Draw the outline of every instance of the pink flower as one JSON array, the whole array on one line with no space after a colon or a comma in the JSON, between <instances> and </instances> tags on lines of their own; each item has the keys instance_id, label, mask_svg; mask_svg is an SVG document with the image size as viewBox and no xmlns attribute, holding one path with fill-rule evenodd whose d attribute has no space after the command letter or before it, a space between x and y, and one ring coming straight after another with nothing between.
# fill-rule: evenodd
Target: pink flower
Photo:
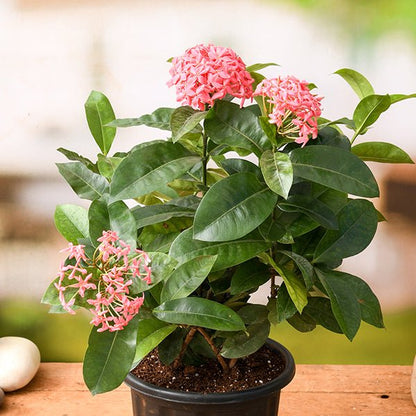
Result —
<instances>
[{"instance_id":1,"label":"pink flower","mask_svg":"<svg viewBox=\"0 0 416 416\"><path fill-rule=\"evenodd\" d=\"M321 103L322 97L318 97L310 92L307 82L299 80L292 76L288 76L271 79L265 79L258 85L253 96L264 96L264 108L269 114L269 122L277 125L277 132L282 135L288 137L295 138L295 142L305 145L311 137L315 139L318 133L317 123L317 119L321 114Z\"/></svg>"},{"instance_id":2,"label":"pink flower","mask_svg":"<svg viewBox=\"0 0 416 416\"><path fill-rule=\"evenodd\" d=\"M90 322L98 327L97 332L122 330L138 312L144 300L144 295L139 297L130 295L130 286L134 284L134 279L140 279L151 284L151 274L150 259L147 253L137 249L131 253L131 247L118 237L117 233L113 231L105 231L98 240L100 244L90 260L84 251L84 246L75 246L70 243L64 251L68 253L69 264L62 263L58 275L58 280L54 285L58 292L60 303L67 312L74 314L73 308L78 296L82 298L86 297L87 304L91 306L90 310L94 317ZM65 292L70 287L71 291Z\"/></svg>"},{"instance_id":3,"label":"pink flower","mask_svg":"<svg viewBox=\"0 0 416 416\"><path fill-rule=\"evenodd\" d=\"M210 44L206 45L199 44L187 50L184 55L172 59L172 66L169 72L172 77L168 82L169 87L175 85L177 94L177 101L185 105L189 105L193 108L203 111L206 104L213 107L215 99L222 99L228 94L242 99L242 106L245 99L252 97L252 83L254 82L246 68L244 62L231 49Z\"/></svg>"}]
</instances>

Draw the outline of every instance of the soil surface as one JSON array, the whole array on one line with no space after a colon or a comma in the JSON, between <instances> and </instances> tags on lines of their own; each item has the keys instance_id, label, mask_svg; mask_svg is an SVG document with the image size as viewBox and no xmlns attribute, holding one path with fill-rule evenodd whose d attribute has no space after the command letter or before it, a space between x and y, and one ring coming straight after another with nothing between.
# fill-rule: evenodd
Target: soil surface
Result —
<instances>
[{"instance_id":1,"label":"soil surface","mask_svg":"<svg viewBox=\"0 0 416 416\"><path fill-rule=\"evenodd\" d=\"M195 367L189 366L185 366L175 369L160 362L157 351L155 350L142 360L132 373L142 380L151 384L170 389L188 392L213 393L219 393L235 391L240 391L259 386L272 380L278 376L284 369L284 362L280 355L270 350L268 347L264 346L255 353L247 357L239 359L235 365L228 374L224 373L220 365L215 361L211 361L201 366Z\"/></svg>"}]
</instances>

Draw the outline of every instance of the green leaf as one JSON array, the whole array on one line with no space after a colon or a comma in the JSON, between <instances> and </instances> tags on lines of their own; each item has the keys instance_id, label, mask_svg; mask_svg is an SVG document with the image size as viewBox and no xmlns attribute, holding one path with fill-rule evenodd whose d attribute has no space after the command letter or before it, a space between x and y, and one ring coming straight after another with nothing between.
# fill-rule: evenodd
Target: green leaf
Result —
<instances>
[{"instance_id":1,"label":"green leaf","mask_svg":"<svg viewBox=\"0 0 416 416\"><path fill-rule=\"evenodd\" d=\"M268 116L260 116L259 119L259 123L264 132L274 147L280 147L278 146L277 135L277 129L276 125L269 122L270 120ZM283 143L278 143L281 144Z\"/></svg>"},{"instance_id":2,"label":"green leaf","mask_svg":"<svg viewBox=\"0 0 416 416\"><path fill-rule=\"evenodd\" d=\"M177 325L168 324L154 318L149 319L145 319L140 321L138 325L137 338L137 345L136 349L133 363L132 368L138 363L149 353L156 347L177 328Z\"/></svg>"},{"instance_id":3,"label":"green leaf","mask_svg":"<svg viewBox=\"0 0 416 416\"><path fill-rule=\"evenodd\" d=\"M330 146L315 145L293 150L289 153L294 170L294 176L300 177L323 185L333 189L359 196L368 197L375 197L379 196L379 191L377 183L371 171L363 161L353 154L348 151Z\"/></svg>"},{"instance_id":4,"label":"green leaf","mask_svg":"<svg viewBox=\"0 0 416 416\"><path fill-rule=\"evenodd\" d=\"M303 333L309 332L315 329L316 327L316 323L314 319L309 316L305 314L300 314L298 311L296 314L291 317L287 319L287 322L297 330Z\"/></svg>"},{"instance_id":5,"label":"green leaf","mask_svg":"<svg viewBox=\"0 0 416 416\"><path fill-rule=\"evenodd\" d=\"M282 283L278 290L277 294L276 303L275 308L276 306L276 311L277 323L282 322L290 318L296 314L297 310L296 306L293 302L289 294L285 283Z\"/></svg>"},{"instance_id":6,"label":"green leaf","mask_svg":"<svg viewBox=\"0 0 416 416\"><path fill-rule=\"evenodd\" d=\"M162 363L166 365L171 365L179 355L181 351L186 333L186 329L184 328L177 327L175 331L173 332L161 342L158 346L158 352L159 358ZM195 339L195 335L193 339Z\"/></svg>"},{"instance_id":7,"label":"green leaf","mask_svg":"<svg viewBox=\"0 0 416 416\"><path fill-rule=\"evenodd\" d=\"M352 199L341 211L338 218L339 230L328 230L324 235L316 247L313 262L318 263L322 262L326 263L343 259L357 254L366 248L372 240L376 232L378 220L376 211L372 203L363 199Z\"/></svg>"},{"instance_id":8,"label":"green leaf","mask_svg":"<svg viewBox=\"0 0 416 416\"><path fill-rule=\"evenodd\" d=\"M264 150L271 147L270 142L261 127L257 117L250 109L245 108L241 108L236 104L224 101L217 101L214 107L214 111L211 111L206 119L204 124L206 132L213 141L218 144L224 144L229 146L242 148L254 153L258 156L262 154Z\"/></svg>"},{"instance_id":9,"label":"green leaf","mask_svg":"<svg viewBox=\"0 0 416 416\"><path fill-rule=\"evenodd\" d=\"M330 229L336 229L338 226L336 217L332 210L325 204L318 199L304 195L293 195L286 200L288 201L283 201L278 204L278 207L284 211L291 212L302 212L324 227Z\"/></svg>"},{"instance_id":10,"label":"green leaf","mask_svg":"<svg viewBox=\"0 0 416 416\"><path fill-rule=\"evenodd\" d=\"M295 273L288 269L282 266L276 264L276 263L268 254L264 253L262 255L262 259L266 261L280 276L283 280L286 286L289 295L294 304L299 312L301 313L303 309L307 303L307 290L304 284L300 279Z\"/></svg>"},{"instance_id":11,"label":"green leaf","mask_svg":"<svg viewBox=\"0 0 416 416\"><path fill-rule=\"evenodd\" d=\"M232 277L230 291L230 295L236 295L245 292L249 292L267 282L270 278L270 274L267 266L260 262L256 259L253 259L246 262L242 263Z\"/></svg>"},{"instance_id":12,"label":"green leaf","mask_svg":"<svg viewBox=\"0 0 416 416\"><path fill-rule=\"evenodd\" d=\"M286 199L287 198L293 182L293 170L291 160L287 154L279 152L274 152L271 150L267 150L261 155L260 162L260 167L267 185L273 191L277 194L280 195Z\"/></svg>"},{"instance_id":13,"label":"green leaf","mask_svg":"<svg viewBox=\"0 0 416 416\"><path fill-rule=\"evenodd\" d=\"M383 318L379 302L377 298L368 285L368 284L358 277L347 273L330 270L321 270L320 273L324 275L327 280L329 275L331 277L329 278L341 280L345 285L349 291L353 293L355 297L355 301L359 306L361 314L361 319L369 324L379 328L384 328Z\"/></svg>"},{"instance_id":14,"label":"green leaf","mask_svg":"<svg viewBox=\"0 0 416 416\"><path fill-rule=\"evenodd\" d=\"M297 253L284 250L281 250L277 253L281 253L293 260L298 267L301 272L305 282L306 287L308 290L311 289L314 283L314 272L312 264L305 258Z\"/></svg>"},{"instance_id":15,"label":"green leaf","mask_svg":"<svg viewBox=\"0 0 416 416\"><path fill-rule=\"evenodd\" d=\"M392 104L408 99L412 98L416 98L416 93L407 95L403 94L392 94L390 95L391 103Z\"/></svg>"},{"instance_id":16,"label":"green leaf","mask_svg":"<svg viewBox=\"0 0 416 416\"><path fill-rule=\"evenodd\" d=\"M273 63L257 63L246 67L247 72L258 71L267 67L272 66L280 66L279 64Z\"/></svg>"},{"instance_id":17,"label":"green leaf","mask_svg":"<svg viewBox=\"0 0 416 416\"><path fill-rule=\"evenodd\" d=\"M89 96L85 104L85 111L89 128L96 142L104 155L107 155L110 149L116 133L116 129L106 125L115 119L114 112L108 99L104 94L96 91L92 91Z\"/></svg>"},{"instance_id":18,"label":"green leaf","mask_svg":"<svg viewBox=\"0 0 416 416\"><path fill-rule=\"evenodd\" d=\"M370 126L375 123L382 113L386 111L390 107L391 103L391 99L389 95L368 95L360 101L355 110L353 116L353 120L356 126L356 130L352 140L352 143L356 137L364 132L366 128Z\"/></svg>"},{"instance_id":19,"label":"green leaf","mask_svg":"<svg viewBox=\"0 0 416 416\"><path fill-rule=\"evenodd\" d=\"M221 355L226 358L230 359L244 357L249 355L255 352L265 344L270 332L270 324L267 320L262 322L249 325L243 333L239 332L226 339L221 350Z\"/></svg>"},{"instance_id":20,"label":"green leaf","mask_svg":"<svg viewBox=\"0 0 416 416\"><path fill-rule=\"evenodd\" d=\"M161 295L161 302L165 302L170 300L183 298L193 293L202 283L210 272L218 256L200 256L181 264L170 276L164 286Z\"/></svg>"},{"instance_id":21,"label":"green leaf","mask_svg":"<svg viewBox=\"0 0 416 416\"><path fill-rule=\"evenodd\" d=\"M174 258L180 263L185 262L193 258L203 255L218 255L217 260L214 265L212 271L218 271L241 263L254 257L258 254L268 249L272 243L266 242L256 233L250 234L241 239L228 242L205 242L193 239L193 229L188 229L181 233L174 241L170 249L169 255Z\"/></svg>"},{"instance_id":22,"label":"green leaf","mask_svg":"<svg viewBox=\"0 0 416 416\"><path fill-rule=\"evenodd\" d=\"M82 162L76 161L77 162L59 163L56 164L60 173L69 184L74 191L81 199L94 200L99 198L108 191L108 183L105 178L89 170Z\"/></svg>"},{"instance_id":23,"label":"green leaf","mask_svg":"<svg viewBox=\"0 0 416 416\"><path fill-rule=\"evenodd\" d=\"M110 157L99 154L97 164L99 172L101 175L109 179L111 179L117 166L120 164L123 159L118 157Z\"/></svg>"},{"instance_id":24,"label":"green leaf","mask_svg":"<svg viewBox=\"0 0 416 416\"><path fill-rule=\"evenodd\" d=\"M318 127L319 129L334 125L335 126L339 124L345 125L348 128L355 131L356 127L354 121L345 117L332 121L330 121L325 119L319 118L319 122Z\"/></svg>"},{"instance_id":25,"label":"green leaf","mask_svg":"<svg viewBox=\"0 0 416 416\"><path fill-rule=\"evenodd\" d=\"M204 298L188 297L189 298L177 299L166 302L153 310L154 315L159 319L166 322L177 324L193 325L220 331L237 331L246 329L244 323L236 312L224 305Z\"/></svg>"},{"instance_id":26,"label":"green leaf","mask_svg":"<svg viewBox=\"0 0 416 416\"><path fill-rule=\"evenodd\" d=\"M261 171L258 166L253 163L249 161L244 159L230 158L231 159L226 159L220 162L220 166L230 175L233 175L237 173L246 172L250 172L254 174L261 181L263 178Z\"/></svg>"},{"instance_id":27,"label":"green leaf","mask_svg":"<svg viewBox=\"0 0 416 416\"><path fill-rule=\"evenodd\" d=\"M202 199L200 204L195 214L194 225L194 238L199 240L208 241L228 241L237 239L246 235L262 223L271 213L277 201L277 196L257 180L253 174L244 172L233 175L218 182L212 186Z\"/></svg>"},{"instance_id":28,"label":"green leaf","mask_svg":"<svg viewBox=\"0 0 416 416\"><path fill-rule=\"evenodd\" d=\"M343 333L335 317L331 307L331 303L329 299L321 297L310 297L308 304L304 309L303 314L309 316L320 325L329 330L336 333Z\"/></svg>"},{"instance_id":29,"label":"green leaf","mask_svg":"<svg viewBox=\"0 0 416 416\"><path fill-rule=\"evenodd\" d=\"M398 147L392 144L384 142L364 142L366 143L361 143L352 147L352 152L361 159L367 161L371 161L383 163L414 163L408 154L404 151Z\"/></svg>"},{"instance_id":30,"label":"green leaf","mask_svg":"<svg viewBox=\"0 0 416 416\"><path fill-rule=\"evenodd\" d=\"M66 240L74 244L78 244L78 239L83 238L89 238L88 225L88 214L86 209L82 207L70 204L63 204L56 207L54 218L55 224L57 229Z\"/></svg>"},{"instance_id":31,"label":"green leaf","mask_svg":"<svg viewBox=\"0 0 416 416\"><path fill-rule=\"evenodd\" d=\"M170 119L172 114L175 109L173 108L166 108L162 107L154 111L153 113L144 115L138 118L134 118L118 119L108 123L108 126L125 128L126 127L138 126L143 125L150 127L158 128L162 130L170 130Z\"/></svg>"},{"instance_id":32,"label":"green leaf","mask_svg":"<svg viewBox=\"0 0 416 416\"><path fill-rule=\"evenodd\" d=\"M118 387L124 380L131 367L135 355L138 323L138 318L136 315L123 330L111 332L107 331L99 333L95 327L92 330L89 338L88 345L84 360L83 369L84 380L87 386L93 395L110 391Z\"/></svg>"},{"instance_id":33,"label":"green leaf","mask_svg":"<svg viewBox=\"0 0 416 416\"><path fill-rule=\"evenodd\" d=\"M76 161L78 161L84 164L87 168L96 173L98 173L98 171L96 165L90 160L80 155L75 152L68 150L64 148L61 147L56 150L66 156L69 160Z\"/></svg>"},{"instance_id":34,"label":"green leaf","mask_svg":"<svg viewBox=\"0 0 416 416\"><path fill-rule=\"evenodd\" d=\"M182 175L193 166L200 161L199 157L194 155L178 144L166 142L162 143L158 142L136 150L127 156L119 165L114 173L111 185L111 194L114 200L121 199L136 198L140 196L145 195L159 188L161 184L169 183Z\"/></svg>"},{"instance_id":35,"label":"green leaf","mask_svg":"<svg viewBox=\"0 0 416 416\"><path fill-rule=\"evenodd\" d=\"M207 117L208 111L200 111L192 109L192 107L188 106L183 106L178 108L172 113L170 121L173 141L175 142L179 140L188 133L192 132L199 124L203 120Z\"/></svg>"},{"instance_id":36,"label":"green leaf","mask_svg":"<svg viewBox=\"0 0 416 416\"><path fill-rule=\"evenodd\" d=\"M113 230L117 232L119 238L135 249L136 245L137 232L136 223L133 216L125 203L120 201L107 205L107 203L101 200L96 200L91 203L88 213L89 221L89 233L94 244L97 244L97 239L101 237L103 231Z\"/></svg>"},{"instance_id":37,"label":"green leaf","mask_svg":"<svg viewBox=\"0 0 416 416\"><path fill-rule=\"evenodd\" d=\"M140 279L133 279L132 284L129 288L132 294L137 294L148 290L152 288L161 282L166 281L174 269L177 264L176 260L172 258L166 254L161 252L148 252L150 260L151 274L151 281L150 285L146 282Z\"/></svg>"},{"instance_id":38,"label":"green leaf","mask_svg":"<svg viewBox=\"0 0 416 416\"><path fill-rule=\"evenodd\" d=\"M329 296L333 313L342 331L347 337L351 341L356 334L360 326L361 318L361 314L360 307L355 294L352 289L348 281L342 278L335 272L325 272L319 269L315 269L317 275L319 279Z\"/></svg>"},{"instance_id":39,"label":"green leaf","mask_svg":"<svg viewBox=\"0 0 416 416\"><path fill-rule=\"evenodd\" d=\"M358 72L354 70L346 68L344 68L334 72L344 78L352 88L361 100L367 96L374 94L374 90L372 86L368 80L364 76Z\"/></svg>"},{"instance_id":40,"label":"green leaf","mask_svg":"<svg viewBox=\"0 0 416 416\"><path fill-rule=\"evenodd\" d=\"M174 217L193 217L195 213L194 209L173 205L172 205L170 200L170 204L164 204L145 206L137 206L132 209L132 213L136 221L136 227L140 228L144 227L148 225L160 223L168 220Z\"/></svg>"}]
</instances>

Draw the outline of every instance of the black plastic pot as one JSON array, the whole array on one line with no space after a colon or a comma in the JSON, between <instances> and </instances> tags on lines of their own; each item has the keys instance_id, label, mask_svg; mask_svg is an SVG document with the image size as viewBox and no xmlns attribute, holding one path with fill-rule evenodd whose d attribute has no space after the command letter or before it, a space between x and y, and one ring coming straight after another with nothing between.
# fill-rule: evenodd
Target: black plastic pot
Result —
<instances>
[{"instance_id":1,"label":"black plastic pot","mask_svg":"<svg viewBox=\"0 0 416 416\"><path fill-rule=\"evenodd\" d=\"M131 389L134 416L277 416L281 389L293 379L295 372L295 364L291 353L280 344L269 339L266 344L282 356L286 364L282 373L275 379L261 386L243 391L226 393L213 393L205 394L184 392L158 387L142 381L129 372L125 382Z\"/></svg>"}]
</instances>

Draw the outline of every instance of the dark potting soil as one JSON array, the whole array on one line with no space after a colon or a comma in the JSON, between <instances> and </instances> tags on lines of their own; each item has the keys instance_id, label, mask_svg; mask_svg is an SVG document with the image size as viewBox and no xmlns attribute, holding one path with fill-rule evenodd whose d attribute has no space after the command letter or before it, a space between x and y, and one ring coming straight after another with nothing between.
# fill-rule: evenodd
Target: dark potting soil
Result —
<instances>
[{"instance_id":1,"label":"dark potting soil","mask_svg":"<svg viewBox=\"0 0 416 416\"><path fill-rule=\"evenodd\" d=\"M285 366L284 362L280 355L270 350L268 347L264 346L255 353L247 357L239 359L235 365L226 375L217 361L210 361L198 367L188 366L184 366L174 369L170 366L164 365L159 359L157 350L155 350L142 360L132 373L142 380L151 384L175 390L189 392L212 393L221 393L235 391L240 391L259 386L272 380L278 376L283 370Z\"/></svg>"}]
</instances>

